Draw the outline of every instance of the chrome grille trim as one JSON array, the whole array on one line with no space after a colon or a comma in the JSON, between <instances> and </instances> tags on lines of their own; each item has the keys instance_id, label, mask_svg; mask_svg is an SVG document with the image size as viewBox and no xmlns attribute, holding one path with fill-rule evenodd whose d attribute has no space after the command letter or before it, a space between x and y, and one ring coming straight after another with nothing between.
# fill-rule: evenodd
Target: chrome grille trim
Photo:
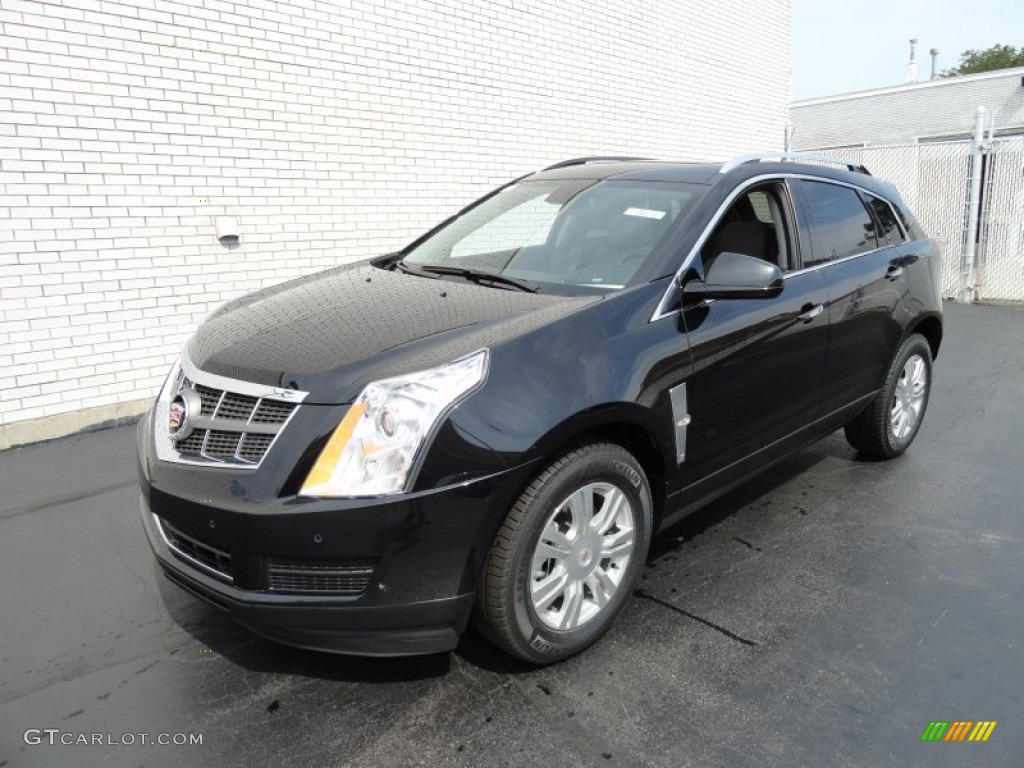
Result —
<instances>
[{"instance_id":1,"label":"chrome grille trim","mask_svg":"<svg viewBox=\"0 0 1024 768\"><path fill-rule=\"evenodd\" d=\"M231 378L199 370L187 357L187 353L183 351L180 358L180 364L184 373L184 377L213 389L223 390L259 398L275 398L284 402L299 403L303 401L308 393L295 390L265 385Z\"/></svg>"},{"instance_id":2,"label":"chrome grille trim","mask_svg":"<svg viewBox=\"0 0 1024 768\"><path fill-rule=\"evenodd\" d=\"M202 466L229 467L245 470L257 469L309 393L237 380L198 370L183 353L172 370L154 408L154 438L157 456L162 461ZM170 402L180 390L189 386L199 393L202 403L201 414L190 419L193 430L186 438L174 442L170 437L168 419ZM229 454L224 447L231 448L233 440L233 449ZM236 418L247 413L246 418Z\"/></svg>"}]
</instances>

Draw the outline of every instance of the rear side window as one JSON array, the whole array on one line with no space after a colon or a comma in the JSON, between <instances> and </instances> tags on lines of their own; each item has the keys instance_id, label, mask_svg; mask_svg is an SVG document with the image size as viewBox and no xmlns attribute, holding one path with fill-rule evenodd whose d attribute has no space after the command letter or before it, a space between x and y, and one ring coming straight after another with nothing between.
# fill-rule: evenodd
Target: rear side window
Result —
<instances>
[{"instance_id":1,"label":"rear side window","mask_svg":"<svg viewBox=\"0 0 1024 768\"><path fill-rule=\"evenodd\" d=\"M803 262L803 266L807 267L873 250L878 247L875 232L875 223L857 192L853 189L824 182L801 181L798 188L813 252Z\"/></svg>"},{"instance_id":2,"label":"rear side window","mask_svg":"<svg viewBox=\"0 0 1024 768\"><path fill-rule=\"evenodd\" d=\"M880 227L878 234L879 243L887 243L891 245L896 245L906 241L892 208L888 202L880 198L870 195L865 195L869 205Z\"/></svg>"},{"instance_id":3,"label":"rear side window","mask_svg":"<svg viewBox=\"0 0 1024 768\"><path fill-rule=\"evenodd\" d=\"M927 238L926 234L912 214L898 203L893 202L893 206L905 230L909 235L911 240L921 240Z\"/></svg>"}]
</instances>

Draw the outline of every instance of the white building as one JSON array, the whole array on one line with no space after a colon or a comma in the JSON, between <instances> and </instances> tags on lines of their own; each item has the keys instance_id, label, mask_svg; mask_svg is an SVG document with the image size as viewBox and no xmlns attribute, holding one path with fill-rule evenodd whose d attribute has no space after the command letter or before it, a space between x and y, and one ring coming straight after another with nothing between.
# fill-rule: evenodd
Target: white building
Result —
<instances>
[{"instance_id":1,"label":"white building","mask_svg":"<svg viewBox=\"0 0 1024 768\"><path fill-rule=\"evenodd\" d=\"M969 138L973 132L977 107L984 106L997 136L1024 135L1024 67L950 78L943 78L839 95L801 100L793 103L791 112L793 148L801 150L930 141L948 141Z\"/></svg>"},{"instance_id":2,"label":"white building","mask_svg":"<svg viewBox=\"0 0 1024 768\"><path fill-rule=\"evenodd\" d=\"M3 0L0 4L0 419L0 448L142 412L189 332L217 306L241 293L342 262L393 250L496 184L568 156L622 154L675 158L719 158L782 144L790 87L790 0L735 0L729 3L639 3L634 0L428 2L424 0L120 0ZM240 242L222 246L214 231L218 216L235 217Z\"/></svg>"}]
</instances>

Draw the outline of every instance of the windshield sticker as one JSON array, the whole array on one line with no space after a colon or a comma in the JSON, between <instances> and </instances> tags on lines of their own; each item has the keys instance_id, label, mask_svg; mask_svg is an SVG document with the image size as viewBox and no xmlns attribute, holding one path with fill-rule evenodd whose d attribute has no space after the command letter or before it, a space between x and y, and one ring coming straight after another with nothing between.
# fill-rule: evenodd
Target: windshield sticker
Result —
<instances>
[{"instance_id":1,"label":"windshield sticker","mask_svg":"<svg viewBox=\"0 0 1024 768\"><path fill-rule=\"evenodd\" d=\"M661 211L649 209L633 207L629 207L623 213L627 216L632 216L660 220L666 215L666 211Z\"/></svg>"}]
</instances>

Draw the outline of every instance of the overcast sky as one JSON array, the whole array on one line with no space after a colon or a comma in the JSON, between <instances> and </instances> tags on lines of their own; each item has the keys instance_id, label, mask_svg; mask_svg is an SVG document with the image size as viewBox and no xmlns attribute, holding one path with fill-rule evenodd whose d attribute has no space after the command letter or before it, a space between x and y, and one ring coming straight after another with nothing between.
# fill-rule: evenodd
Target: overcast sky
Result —
<instances>
[{"instance_id":1,"label":"overcast sky","mask_svg":"<svg viewBox=\"0 0 1024 768\"><path fill-rule=\"evenodd\" d=\"M918 37L918 79L928 79L930 75L929 48L940 48L939 70L955 66L963 49L986 48L997 43L1024 46L1024 0L889 0L885 2L857 2L853 0L793 0L793 86L795 100L899 84L904 81L909 53L909 38Z\"/></svg>"}]
</instances>

